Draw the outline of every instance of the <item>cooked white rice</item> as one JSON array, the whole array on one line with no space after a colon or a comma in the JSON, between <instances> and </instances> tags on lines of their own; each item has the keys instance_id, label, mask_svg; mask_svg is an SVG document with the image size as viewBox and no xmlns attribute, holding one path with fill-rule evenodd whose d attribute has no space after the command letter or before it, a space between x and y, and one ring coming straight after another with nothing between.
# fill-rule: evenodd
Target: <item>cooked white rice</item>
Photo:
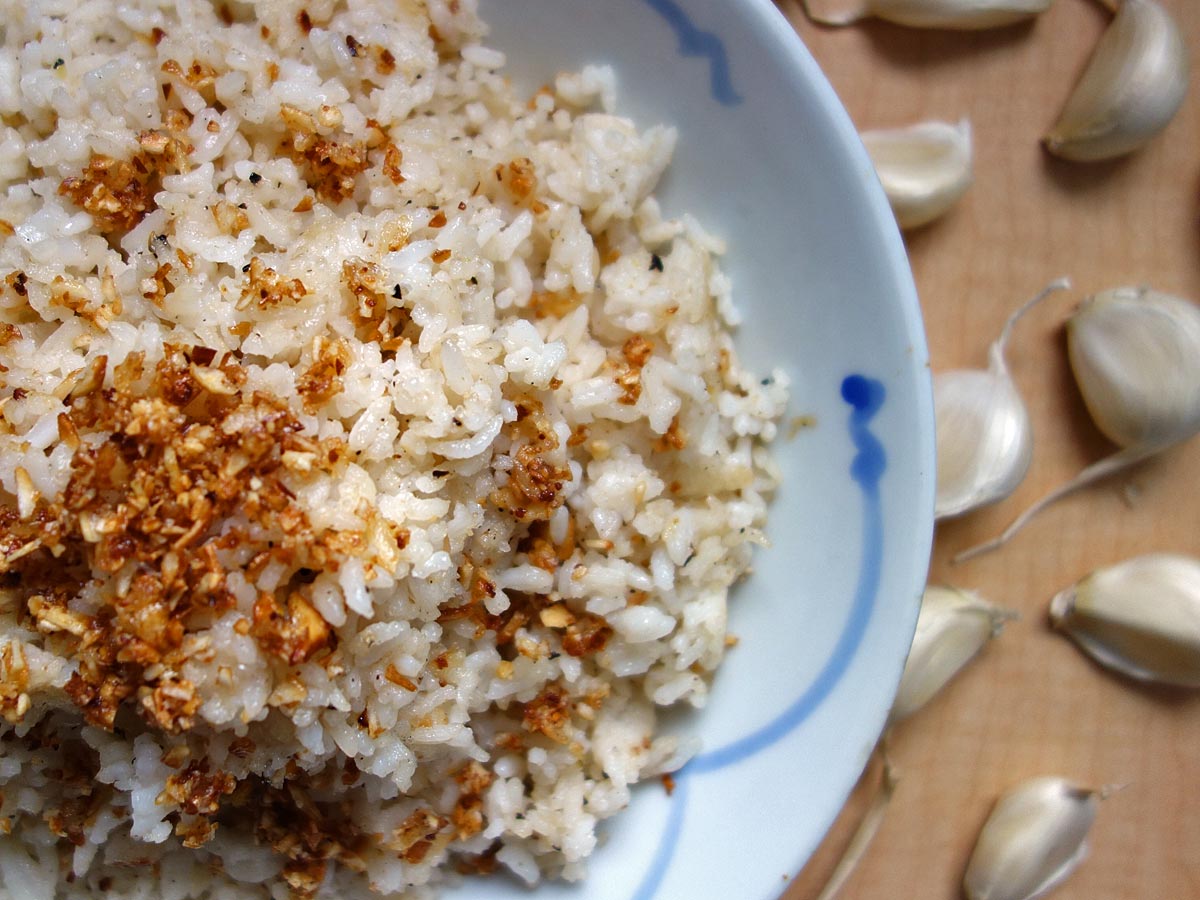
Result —
<instances>
[{"instance_id":1,"label":"cooked white rice","mask_svg":"<svg viewBox=\"0 0 1200 900\"><path fill-rule=\"evenodd\" d=\"M469 0L259 2L44 0L4 3L0 68L0 803L0 895L6 897L209 898L429 896L458 871L509 870L522 880L581 877L600 822L628 804L630 784L677 767L692 749L655 733L657 706L704 703L707 681L726 649L726 592L748 568L777 476L766 450L787 398L781 374L759 381L736 362L730 284L713 263L721 244L688 219L665 220L651 193L673 150L671 128L641 130L613 114L614 74L603 67L562 75L531 98L514 92Z\"/></svg>"}]
</instances>

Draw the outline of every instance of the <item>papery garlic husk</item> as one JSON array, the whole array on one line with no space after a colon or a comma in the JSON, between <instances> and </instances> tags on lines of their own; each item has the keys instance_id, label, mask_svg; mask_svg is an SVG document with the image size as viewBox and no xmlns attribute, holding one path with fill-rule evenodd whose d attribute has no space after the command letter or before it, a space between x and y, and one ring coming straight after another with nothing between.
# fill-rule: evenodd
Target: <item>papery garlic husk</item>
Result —
<instances>
[{"instance_id":1,"label":"papery garlic husk","mask_svg":"<svg viewBox=\"0 0 1200 900\"><path fill-rule=\"evenodd\" d=\"M1001 631L1005 622L1015 617L1014 613L991 604L973 592L930 584L924 593L912 643L889 718L889 723L895 723L913 714L927 703Z\"/></svg>"},{"instance_id":2,"label":"papery garlic husk","mask_svg":"<svg viewBox=\"0 0 1200 900\"><path fill-rule=\"evenodd\" d=\"M1200 307L1181 298L1144 288L1125 287L1101 292L1086 301L1067 323L1069 359L1080 391L1096 426L1111 440L1121 447L1142 446L1165 447L1200 433Z\"/></svg>"},{"instance_id":3,"label":"papery garlic husk","mask_svg":"<svg viewBox=\"0 0 1200 900\"><path fill-rule=\"evenodd\" d=\"M899 780L899 776L891 762L888 750L888 735L886 731L876 747L882 762L882 770L879 788L824 886L814 900L834 900L866 854L883 821ZM869 771L869 762L861 777L866 778Z\"/></svg>"},{"instance_id":4,"label":"papery garlic husk","mask_svg":"<svg viewBox=\"0 0 1200 900\"><path fill-rule=\"evenodd\" d=\"M1043 140L1047 149L1056 156L1079 161L1110 159L1134 151L1167 126L1184 101L1189 77L1188 51L1182 35L1171 15L1154 0L1122 0L1116 14L1097 45L1084 72L1065 105L1057 122Z\"/></svg>"},{"instance_id":5,"label":"papery garlic husk","mask_svg":"<svg viewBox=\"0 0 1200 900\"><path fill-rule=\"evenodd\" d=\"M1008 371L1004 356L1007 340L1015 324L1023 314L1052 292L1069 286L1067 279L1059 279L1017 310L1004 325L1001 335L989 350L989 367L986 371L967 369L936 373L933 378L937 459L937 484L935 502L935 518L942 519L963 514L1006 497L1017 488L1029 468L1032 452L1032 427L1026 407Z\"/></svg>"},{"instance_id":6,"label":"papery garlic husk","mask_svg":"<svg viewBox=\"0 0 1200 900\"><path fill-rule=\"evenodd\" d=\"M866 18L875 17L908 27L965 30L976 30L1003 26L1033 17L1048 9L1053 0L804 0L805 12L815 22L833 26L848 25Z\"/></svg>"},{"instance_id":7,"label":"papery garlic husk","mask_svg":"<svg viewBox=\"0 0 1200 900\"><path fill-rule=\"evenodd\" d=\"M969 900L1028 900L1041 895L1067 878L1087 855L1086 838L1098 808L1101 793L1079 787L1059 777L1039 777L1018 785L1000 798L983 826L969 861L964 880L964 889Z\"/></svg>"},{"instance_id":8,"label":"papery garlic husk","mask_svg":"<svg viewBox=\"0 0 1200 900\"><path fill-rule=\"evenodd\" d=\"M1200 689L1200 561L1186 556L1167 554L1148 554L1096 571L1054 597L1049 608L1052 625L1067 634L1096 661L1122 674L1140 680Z\"/></svg>"},{"instance_id":9,"label":"papery garlic husk","mask_svg":"<svg viewBox=\"0 0 1200 900\"><path fill-rule=\"evenodd\" d=\"M871 158L899 225L903 229L919 227L941 216L959 200L972 181L973 158L971 128L968 119L955 123L928 121L905 127L863 131L861 138Z\"/></svg>"}]
</instances>

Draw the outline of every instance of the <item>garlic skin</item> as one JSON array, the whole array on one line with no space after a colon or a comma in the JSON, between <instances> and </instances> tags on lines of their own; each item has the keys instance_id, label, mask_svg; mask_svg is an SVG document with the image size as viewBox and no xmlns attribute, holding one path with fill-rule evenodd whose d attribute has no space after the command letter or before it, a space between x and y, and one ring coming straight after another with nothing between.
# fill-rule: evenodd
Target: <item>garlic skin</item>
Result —
<instances>
[{"instance_id":1,"label":"garlic skin","mask_svg":"<svg viewBox=\"0 0 1200 900\"><path fill-rule=\"evenodd\" d=\"M869 154L901 229L912 229L928 223L941 216L957 202L972 182L973 154L971 126L965 117L956 124L937 121L928 121L901 128L863 131L860 136Z\"/></svg>"},{"instance_id":2,"label":"garlic skin","mask_svg":"<svg viewBox=\"0 0 1200 900\"><path fill-rule=\"evenodd\" d=\"M1111 440L1121 447L1140 446L1162 448L1186 439L1200 431L1200 308L1186 300L1145 288L1124 287L1098 293L1083 304L1067 323L1069 359L1084 401L1096 425Z\"/></svg>"},{"instance_id":3,"label":"garlic skin","mask_svg":"<svg viewBox=\"0 0 1200 900\"><path fill-rule=\"evenodd\" d=\"M964 880L964 889L969 900L1028 900L1040 896L1065 880L1084 859L1087 852L1086 838L1099 804L1100 794L1057 777L1040 777L1019 784L1000 798L983 826L969 861Z\"/></svg>"},{"instance_id":4,"label":"garlic skin","mask_svg":"<svg viewBox=\"0 0 1200 900\"><path fill-rule=\"evenodd\" d=\"M958 516L1009 496L1020 483L1029 468L1032 452L1032 428L1027 409L1009 373L1004 356L1007 340L1020 317L1049 294L1069 286L1069 280L1059 278L1011 315L996 342L989 349L988 370L954 370L933 375L937 463L937 484L935 500L935 519Z\"/></svg>"},{"instance_id":5,"label":"garlic skin","mask_svg":"<svg viewBox=\"0 0 1200 900\"><path fill-rule=\"evenodd\" d=\"M1189 76L1188 52L1182 34L1171 15L1154 0L1123 0L1116 10L1116 14L1097 45L1079 81L1069 97L1057 121L1042 141L1049 152L1067 160L1086 161L1110 159L1133 152L1166 127L1183 103Z\"/></svg>"},{"instance_id":6,"label":"garlic skin","mask_svg":"<svg viewBox=\"0 0 1200 900\"><path fill-rule=\"evenodd\" d=\"M894 724L915 713L931 699L995 637L1000 633L1005 622L1015 617L1014 613L1000 608L988 602L975 593L948 587L929 585L924 593L912 643L889 718L889 724Z\"/></svg>"},{"instance_id":7,"label":"garlic skin","mask_svg":"<svg viewBox=\"0 0 1200 900\"><path fill-rule=\"evenodd\" d=\"M1050 619L1053 626L1070 637L1094 660L1133 679L1200 689L1200 560L1173 554L1147 554L1098 570L1055 596L1050 605Z\"/></svg>"},{"instance_id":8,"label":"garlic skin","mask_svg":"<svg viewBox=\"0 0 1200 900\"><path fill-rule=\"evenodd\" d=\"M817 23L830 26L842 26L873 17L915 28L933 28L963 30L977 30L1003 26L1033 17L1048 9L1053 0L853 0L827 3L823 0L804 0L806 14Z\"/></svg>"}]
</instances>

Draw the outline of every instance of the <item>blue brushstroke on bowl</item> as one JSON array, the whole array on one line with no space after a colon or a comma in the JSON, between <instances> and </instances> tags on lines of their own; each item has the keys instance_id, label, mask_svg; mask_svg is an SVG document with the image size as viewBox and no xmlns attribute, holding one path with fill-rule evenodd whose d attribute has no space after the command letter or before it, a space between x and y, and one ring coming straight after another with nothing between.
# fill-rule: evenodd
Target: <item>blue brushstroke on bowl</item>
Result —
<instances>
[{"instance_id":1,"label":"blue brushstroke on bowl","mask_svg":"<svg viewBox=\"0 0 1200 900\"><path fill-rule=\"evenodd\" d=\"M845 378L841 385L841 397L851 408L848 427L856 452L850 466L850 474L861 490L863 502L862 558L852 607L842 632L828 660L805 692L770 722L733 743L695 757L674 776L675 786L670 811L654 858L632 900L653 900L675 853L685 816L689 778L733 765L770 747L806 720L830 694L845 673L862 642L877 600L883 554L883 523L879 485L888 465L884 446L870 430L870 423L886 401L886 389L880 381L856 373Z\"/></svg>"},{"instance_id":2,"label":"blue brushstroke on bowl","mask_svg":"<svg viewBox=\"0 0 1200 900\"><path fill-rule=\"evenodd\" d=\"M709 58L711 91L713 98L723 105L732 106L741 104L743 98L733 87L728 56L723 40L714 33L700 29L674 0L645 0L647 5L665 19L679 37L679 51L683 56L692 57L696 56Z\"/></svg>"}]
</instances>

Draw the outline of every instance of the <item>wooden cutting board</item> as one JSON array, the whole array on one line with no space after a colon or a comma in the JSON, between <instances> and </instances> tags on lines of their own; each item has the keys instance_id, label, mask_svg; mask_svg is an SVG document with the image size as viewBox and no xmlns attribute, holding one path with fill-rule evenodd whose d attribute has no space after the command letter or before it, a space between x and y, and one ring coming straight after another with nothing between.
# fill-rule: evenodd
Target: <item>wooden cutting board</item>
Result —
<instances>
[{"instance_id":1,"label":"wooden cutting board","mask_svg":"<svg viewBox=\"0 0 1200 900\"><path fill-rule=\"evenodd\" d=\"M956 566L948 561L955 552L996 533L1032 500L1113 449L1089 422L1066 361L1062 322L1082 296L1104 288L1141 283L1200 302L1200 2L1164 0L1184 31L1195 65L1185 107L1165 132L1137 155L1110 164L1071 164L1051 159L1039 146L1111 15L1093 0L1059 0L1033 23L984 32L919 31L877 22L833 30L812 25L794 0L778 0L861 129L903 125L924 119L971 119L976 143L976 180L960 205L942 220L907 237L935 369L979 367L1009 312L1057 276L1069 275L1077 286L1033 311L1015 331L1008 358L1036 426L1032 469L1014 497L938 529L930 579L973 589L1022 615L948 690L895 733L891 756L902 778L877 839L841 895L848 900L960 898L962 873L978 830L999 792L1028 776L1057 773L1090 785L1128 785L1104 803L1092 834L1090 858L1053 896L1057 900L1181 900L1200 897L1200 694L1148 689L1105 673L1045 625L1049 597L1093 569L1151 550L1200 555L1200 437L1131 472L1059 503L999 552ZM878 783L871 770L819 850L784 894L786 900L810 900L818 894Z\"/></svg>"}]
</instances>

